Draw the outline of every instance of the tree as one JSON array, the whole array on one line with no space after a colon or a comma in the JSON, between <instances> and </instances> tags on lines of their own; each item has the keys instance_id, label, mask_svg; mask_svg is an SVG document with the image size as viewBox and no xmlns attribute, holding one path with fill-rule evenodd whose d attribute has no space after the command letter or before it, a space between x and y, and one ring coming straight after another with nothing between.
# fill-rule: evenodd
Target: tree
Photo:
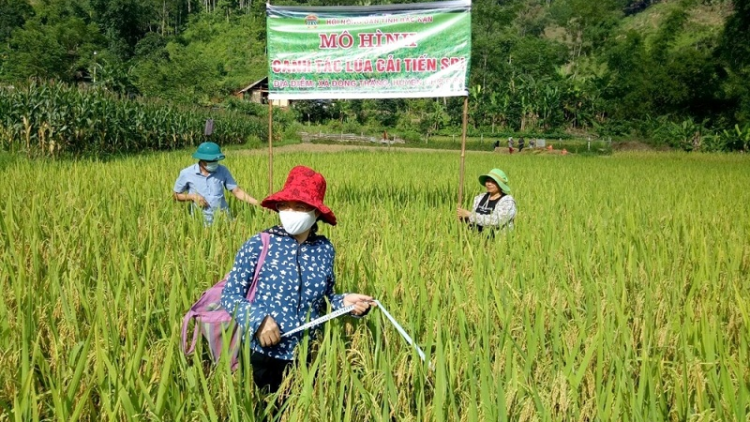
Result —
<instances>
[{"instance_id":1,"label":"tree","mask_svg":"<svg viewBox=\"0 0 750 422\"><path fill-rule=\"evenodd\" d=\"M553 4L551 13L555 21L567 31L568 40L571 44L573 57L576 58L600 48L607 42L609 35L616 26L622 13L620 6L615 0L592 1L588 0L562 0Z\"/></svg>"},{"instance_id":2,"label":"tree","mask_svg":"<svg viewBox=\"0 0 750 422\"><path fill-rule=\"evenodd\" d=\"M623 40L618 41L609 49L604 57L608 68L608 72L603 81L605 86L604 97L608 105L609 115L616 119L638 119L653 113L652 94L656 89L653 85L653 75L657 67L651 62L642 36L638 32L630 31Z\"/></svg>"},{"instance_id":3,"label":"tree","mask_svg":"<svg viewBox=\"0 0 750 422\"><path fill-rule=\"evenodd\" d=\"M86 23L78 17L71 17L60 20L53 24L43 24L37 16L34 19L27 21L23 28L16 29L9 40L11 48L8 54L8 59L3 66L3 74L6 79L21 80L33 77L48 79L56 79L69 82L81 79L91 61L101 38L96 25Z\"/></svg>"},{"instance_id":4,"label":"tree","mask_svg":"<svg viewBox=\"0 0 750 422\"><path fill-rule=\"evenodd\" d=\"M717 52L725 65L728 72L723 77L723 85L726 99L737 104L736 111L730 118L737 123L744 123L750 120L750 89L747 82L750 78L750 0L734 0L734 13L727 19Z\"/></svg>"},{"instance_id":5,"label":"tree","mask_svg":"<svg viewBox=\"0 0 750 422\"><path fill-rule=\"evenodd\" d=\"M11 34L14 29L22 27L26 20L33 15L33 9L26 0L0 0L0 43L4 43L10 38Z\"/></svg>"},{"instance_id":6,"label":"tree","mask_svg":"<svg viewBox=\"0 0 750 422\"><path fill-rule=\"evenodd\" d=\"M108 49L122 59L129 59L133 54L134 48L139 40L147 33L148 14L149 10L145 8L143 2L136 0L90 0L95 20L101 27L102 32L108 40Z\"/></svg>"}]
</instances>

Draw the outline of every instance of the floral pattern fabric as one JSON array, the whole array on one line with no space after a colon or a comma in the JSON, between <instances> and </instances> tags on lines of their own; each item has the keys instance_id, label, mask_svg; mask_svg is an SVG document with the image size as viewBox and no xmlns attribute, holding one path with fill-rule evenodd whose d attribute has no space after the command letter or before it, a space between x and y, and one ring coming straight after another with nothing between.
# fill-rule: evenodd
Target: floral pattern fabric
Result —
<instances>
[{"instance_id":1,"label":"floral pattern fabric","mask_svg":"<svg viewBox=\"0 0 750 422\"><path fill-rule=\"evenodd\" d=\"M470 223L489 228L502 228L507 227L511 230L514 226L514 220L516 213L516 206L514 198L510 195L503 195L497 203L491 213L484 215L477 212L481 204L482 198L487 194L480 194L475 197L473 203L473 211L469 218Z\"/></svg>"},{"instance_id":2,"label":"floral pattern fabric","mask_svg":"<svg viewBox=\"0 0 750 422\"><path fill-rule=\"evenodd\" d=\"M245 298L255 271L255 267L262 249L260 235L255 235L239 249L222 294L221 304L235 319L243 335L243 341L250 340L252 350L277 359L290 360L294 359L294 350L301 337L302 332L283 339L276 346L262 347L254 335L267 315L274 318L282 334L324 314L327 300L334 309L342 307L344 295L334 294L334 264L335 251L332 244L326 237L313 234L301 245L279 225L266 231L270 234L269 250L259 274L255 299L252 304Z\"/></svg>"}]
</instances>

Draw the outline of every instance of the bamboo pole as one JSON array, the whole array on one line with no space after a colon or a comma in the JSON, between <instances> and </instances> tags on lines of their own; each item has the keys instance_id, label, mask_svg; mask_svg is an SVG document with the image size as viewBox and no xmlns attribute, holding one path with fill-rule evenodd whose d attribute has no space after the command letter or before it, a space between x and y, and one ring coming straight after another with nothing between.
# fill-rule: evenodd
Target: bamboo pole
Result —
<instances>
[{"instance_id":1,"label":"bamboo pole","mask_svg":"<svg viewBox=\"0 0 750 422\"><path fill-rule=\"evenodd\" d=\"M465 157L466 140L468 115L468 96L466 96L464 100L463 114L462 141L461 145L460 166L459 184L458 199L458 207L462 206L463 195L464 179Z\"/></svg>"},{"instance_id":2,"label":"bamboo pole","mask_svg":"<svg viewBox=\"0 0 750 422\"><path fill-rule=\"evenodd\" d=\"M273 194L273 148L272 144L273 130L273 122L272 118L273 110L272 101L269 97L268 102L269 109L268 114L268 157L269 169L268 173L269 177L269 195Z\"/></svg>"}]
</instances>

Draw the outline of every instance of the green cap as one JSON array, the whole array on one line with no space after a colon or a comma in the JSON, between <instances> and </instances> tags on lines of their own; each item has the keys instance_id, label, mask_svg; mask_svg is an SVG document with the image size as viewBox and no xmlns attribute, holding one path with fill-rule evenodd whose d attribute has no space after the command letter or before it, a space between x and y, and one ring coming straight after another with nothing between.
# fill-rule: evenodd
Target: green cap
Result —
<instances>
[{"instance_id":1,"label":"green cap","mask_svg":"<svg viewBox=\"0 0 750 422\"><path fill-rule=\"evenodd\" d=\"M210 161L216 161L223 160L225 157L221 152L219 145L213 142L202 142L199 146L196 152L191 156L194 158L199 160Z\"/></svg>"},{"instance_id":2,"label":"green cap","mask_svg":"<svg viewBox=\"0 0 750 422\"><path fill-rule=\"evenodd\" d=\"M479 181L482 186L484 186L488 178L490 178L496 182L503 193L507 194L511 194L511 189L508 185L508 178L506 174L502 170L495 168L486 174L479 176Z\"/></svg>"}]
</instances>

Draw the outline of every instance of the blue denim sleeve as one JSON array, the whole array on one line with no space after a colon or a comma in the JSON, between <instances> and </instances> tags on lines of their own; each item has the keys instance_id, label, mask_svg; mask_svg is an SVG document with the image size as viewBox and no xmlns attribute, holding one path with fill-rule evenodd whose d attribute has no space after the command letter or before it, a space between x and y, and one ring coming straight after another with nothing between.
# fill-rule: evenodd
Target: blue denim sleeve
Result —
<instances>
[{"instance_id":1,"label":"blue denim sleeve","mask_svg":"<svg viewBox=\"0 0 750 422\"><path fill-rule=\"evenodd\" d=\"M262 243L260 239L260 235L256 235L246 242L237 253L234 264L227 278L227 282L222 292L221 305L232 315L239 326L243 335L249 333L252 337L267 314L265 306L259 301L251 305L246 297L252 281L259 256L262 250ZM256 299L260 293L256 291Z\"/></svg>"}]
</instances>

